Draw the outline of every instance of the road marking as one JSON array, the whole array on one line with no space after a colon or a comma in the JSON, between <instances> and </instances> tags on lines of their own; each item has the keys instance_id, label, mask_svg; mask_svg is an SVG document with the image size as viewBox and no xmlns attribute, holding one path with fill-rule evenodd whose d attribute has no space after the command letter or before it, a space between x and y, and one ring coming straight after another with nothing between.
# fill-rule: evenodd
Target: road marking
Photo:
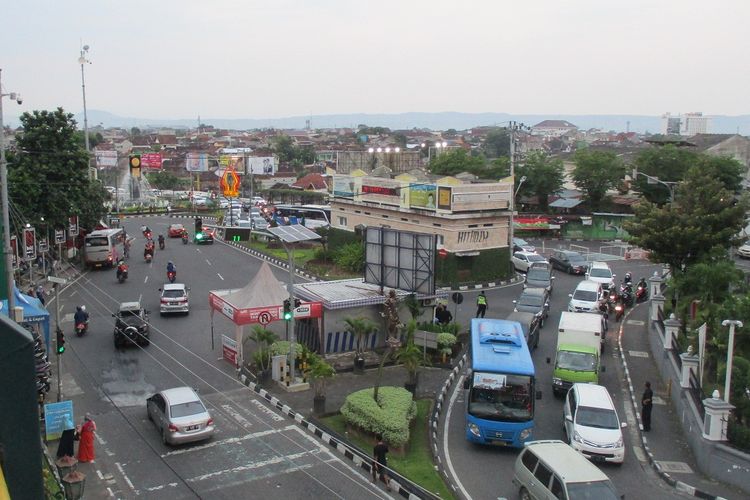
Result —
<instances>
[{"instance_id":1,"label":"road marking","mask_svg":"<svg viewBox=\"0 0 750 500\"><path fill-rule=\"evenodd\" d=\"M235 410L233 406L228 404L221 405L225 412L231 415L233 419L246 429L249 429L253 425L249 421L242 416L239 412Z\"/></svg>"},{"instance_id":2,"label":"road marking","mask_svg":"<svg viewBox=\"0 0 750 500\"><path fill-rule=\"evenodd\" d=\"M76 295L77 294L77 290L75 290L71 292L70 295L72 297Z\"/></svg>"},{"instance_id":3,"label":"road marking","mask_svg":"<svg viewBox=\"0 0 750 500\"><path fill-rule=\"evenodd\" d=\"M273 457L267 460L248 463L227 469L220 470L186 479L189 482L195 482L220 476L231 473L242 472L272 465L289 462L293 463L294 461L310 455L315 455L319 453L319 450L311 450L298 453L281 456ZM296 465L288 472L301 470L311 468L312 464L306 465Z\"/></svg>"},{"instance_id":4,"label":"road marking","mask_svg":"<svg viewBox=\"0 0 750 500\"><path fill-rule=\"evenodd\" d=\"M690 474L694 472L688 464L684 462L668 461L655 461L656 464L660 466L662 470L668 473L688 473Z\"/></svg>"},{"instance_id":5,"label":"road marking","mask_svg":"<svg viewBox=\"0 0 750 500\"><path fill-rule=\"evenodd\" d=\"M212 263L209 261L211 260L205 259L208 265L211 266L212 266Z\"/></svg>"},{"instance_id":6,"label":"road marking","mask_svg":"<svg viewBox=\"0 0 750 500\"><path fill-rule=\"evenodd\" d=\"M157 491L165 488L166 487L174 487L178 486L178 483L169 483L165 485L160 485L158 486L145 488L145 490L150 492L153 491Z\"/></svg>"},{"instance_id":7,"label":"road marking","mask_svg":"<svg viewBox=\"0 0 750 500\"><path fill-rule=\"evenodd\" d=\"M262 412L267 414L273 420L277 422L281 422L285 421L285 418L281 416L256 399L251 400L251 402L254 405Z\"/></svg>"},{"instance_id":8,"label":"road marking","mask_svg":"<svg viewBox=\"0 0 750 500\"><path fill-rule=\"evenodd\" d=\"M139 495L139 493L134 487L134 486L128 476L126 475L122 466L119 462L115 462L115 464L118 469L124 478L129 487L137 494L135 495Z\"/></svg>"},{"instance_id":9,"label":"road marking","mask_svg":"<svg viewBox=\"0 0 750 500\"><path fill-rule=\"evenodd\" d=\"M463 494L464 498L471 499L471 497L461 482L456 473L451 460L448 445L448 429L450 429L450 421L452 413L452 409L461 387L463 387L463 383L464 375L461 375L457 382L449 403L443 428L443 447L448 468L458 488Z\"/></svg>"},{"instance_id":10,"label":"road marking","mask_svg":"<svg viewBox=\"0 0 750 500\"><path fill-rule=\"evenodd\" d=\"M149 276L147 275L144 280L144 284L148 282Z\"/></svg>"},{"instance_id":11,"label":"road marking","mask_svg":"<svg viewBox=\"0 0 750 500\"><path fill-rule=\"evenodd\" d=\"M218 446L222 446L240 443L246 440L279 433L295 429L295 425L290 425L283 428L267 430L254 433L250 433L240 437L229 438L210 442L202 445L174 450L161 455L162 458L179 455L212 448Z\"/></svg>"},{"instance_id":12,"label":"road marking","mask_svg":"<svg viewBox=\"0 0 750 500\"><path fill-rule=\"evenodd\" d=\"M629 351L628 352L631 357L649 358L649 353L644 351L639 351L631 350Z\"/></svg>"},{"instance_id":13,"label":"road marking","mask_svg":"<svg viewBox=\"0 0 750 500\"><path fill-rule=\"evenodd\" d=\"M218 277L222 280L224 280L224 278L220 275L222 274L217 273Z\"/></svg>"},{"instance_id":14,"label":"road marking","mask_svg":"<svg viewBox=\"0 0 750 500\"><path fill-rule=\"evenodd\" d=\"M138 302L140 303L142 299L142 294L143 293L139 294L139 297Z\"/></svg>"}]
</instances>

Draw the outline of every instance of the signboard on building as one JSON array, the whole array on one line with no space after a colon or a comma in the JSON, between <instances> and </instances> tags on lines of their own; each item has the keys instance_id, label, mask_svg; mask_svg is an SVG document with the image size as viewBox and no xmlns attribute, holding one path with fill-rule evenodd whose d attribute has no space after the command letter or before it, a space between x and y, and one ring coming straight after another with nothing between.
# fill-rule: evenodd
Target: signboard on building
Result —
<instances>
[{"instance_id":1,"label":"signboard on building","mask_svg":"<svg viewBox=\"0 0 750 500\"><path fill-rule=\"evenodd\" d=\"M333 193L334 197L353 199L360 193L362 178L348 175L335 175L333 182Z\"/></svg>"},{"instance_id":2,"label":"signboard on building","mask_svg":"<svg viewBox=\"0 0 750 500\"><path fill-rule=\"evenodd\" d=\"M437 190L438 194L437 201L437 208L440 210L446 210L450 211L452 206L451 202L452 198L452 188L449 186L438 186Z\"/></svg>"},{"instance_id":3,"label":"signboard on building","mask_svg":"<svg viewBox=\"0 0 750 500\"><path fill-rule=\"evenodd\" d=\"M247 174L260 175L275 175L277 168L276 158L271 156L272 157L248 157L247 160L248 165L245 171Z\"/></svg>"},{"instance_id":4,"label":"signboard on building","mask_svg":"<svg viewBox=\"0 0 750 500\"><path fill-rule=\"evenodd\" d=\"M413 208L436 209L436 199L437 187L433 184L413 183L409 185L409 206Z\"/></svg>"},{"instance_id":5,"label":"signboard on building","mask_svg":"<svg viewBox=\"0 0 750 500\"><path fill-rule=\"evenodd\" d=\"M35 228L24 228L23 231L24 255L24 260L34 260L37 254L36 249L36 239Z\"/></svg>"},{"instance_id":6,"label":"signboard on building","mask_svg":"<svg viewBox=\"0 0 750 500\"><path fill-rule=\"evenodd\" d=\"M451 208L452 212L480 210L506 210L508 209L513 186L512 182L499 182L497 183L467 184L458 185L451 188Z\"/></svg>"},{"instance_id":7,"label":"signboard on building","mask_svg":"<svg viewBox=\"0 0 750 500\"><path fill-rule=\"evenodd\" d=\"M161 153L145 153L141 155L141 163L144 168L153 169L162 169L162 157Z\"/></svg>"},{"instance_id":8,"label":"signboard on building","mask_svg":"<svg viewBox=\"0 0 750 500\"><path fill-rule=\"evenodd\" d=\"M356 201L379 203L397 206L400 204L402 185L405 191L406 185L396 180L372 177L361 178L361 194Z\"/></svg>"},{"instance_id":9,"label":"signboard on building","mask_svg":"<svg viewBox=\"0 0 750 500\"><path fill-rule=\"evenodd\" d=\"M186 163L185 161L186 170L190 172L208 172L208 155L205 153L188 153L186 157Z\"/></svg>"},{"instance_id":10,"label":"signboard on building","mask_svg":"<svg viewBox=\"0 0 750 500\"><path fill-rule=\"evenodd\" d=\"M98 168L113 167L117 167L118 156L117 151L102 151L96 150L94 152L96 165Z\"/></svg>"}]
</instances>

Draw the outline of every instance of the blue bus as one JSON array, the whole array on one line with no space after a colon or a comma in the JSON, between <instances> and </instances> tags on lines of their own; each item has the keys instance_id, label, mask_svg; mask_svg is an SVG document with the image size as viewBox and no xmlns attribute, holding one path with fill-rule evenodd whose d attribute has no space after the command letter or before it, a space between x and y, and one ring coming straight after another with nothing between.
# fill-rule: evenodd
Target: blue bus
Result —
<instances>
[{"instance_id":1,"label":"blue bus","mask_svg":"<svg viewBox=\"0 0 750 500\"><path fill-rule=\"evenodd\" d=\"M535 370L522 328L519 322L495 319L473 318L471 324L471 366L463 387L468 390L466 413L466 439L472 442L521 448L526 441L531 440L534 422L535 399L541 399L541 392L535 392Z\"/></svg>"}]
</instances>

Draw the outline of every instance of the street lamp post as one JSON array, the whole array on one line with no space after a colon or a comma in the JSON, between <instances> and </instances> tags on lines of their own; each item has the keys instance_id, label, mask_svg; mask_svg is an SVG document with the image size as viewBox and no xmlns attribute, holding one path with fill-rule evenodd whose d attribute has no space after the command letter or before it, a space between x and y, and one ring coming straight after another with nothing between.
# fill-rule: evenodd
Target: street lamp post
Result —
<instances>
[{"instance_id":1,"label":"street lamp post","mask_svg":"<svg viewBox=\"0 0 750 500\"><path fill-rule=\"evenodd\" d=\"M88 161L87 166L89 170L89 175L91 179L96 180L96 171L91 169L89 136L88 134L87 113L86 96L85 87L85 73L84 68L86 63L91 64L91 61L85 59L89 49L89 45L84 45L81 50L78 61L81 66L82 92L83 97L84 119L84 138Z\"/></svg>"},{"instance_id":2,"label":"street lamp post","mask_svg":"<svg viewBox=\"0 0 750 500\"><path fill-rule=\"evenodd\" d=\"M633 180L635 180L639 174L640 175L647 178L648 184L660 184L666 187L669 191L670 195L669 202L672 203L674 202L674 189L678 182L674 181L662 181L657 177L653 176L640 172L636 169L633 169L632 176Z\"/></svg>"},{"instance_id":3,"label":"street lamp post","mask_svg":"<svg viewBox=\"0 0 750 500\"><path fill-rule=\"evenodd\" d=\"M728 352L727 355L727 363L725 379L724 400L728 404L730 401L730 391L731 385L732 367L734 344L735 327L739 328L743 328L743 323L738 320L730 320L729 319L722 321L722 326L729 326Z\"/></svg>"}]
</instances>

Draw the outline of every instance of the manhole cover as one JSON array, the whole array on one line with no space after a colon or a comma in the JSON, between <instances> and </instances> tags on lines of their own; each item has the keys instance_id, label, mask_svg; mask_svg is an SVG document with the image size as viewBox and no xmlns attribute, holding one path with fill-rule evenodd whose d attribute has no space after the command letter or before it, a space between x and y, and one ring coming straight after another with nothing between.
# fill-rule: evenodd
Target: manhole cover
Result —
<instances>
[{"instance_id":1,"label":"manhole cover","mask_svg":"<svg viewBox=\"0 0 750 500\"><path fill-rule=\"evenodd\" d=\"M669 473L694 473L690 467L687 463L683 462L665 461L655 461L661 467L662 471Z\"/></svg>"},{"instance_id":2,"label":"manhole cover","mask_svg":"<svg viewBox=\"0 0 750 500\"><path fill-rule=\"evenodd\" d=\"M644 351L637 351L631 350L629 351L628 351L630 356L633 357L647 358L649 357L649 353Z\"/></svg>"},{"instance_id":3,"label":"manhole cover","mask_svg":"<svg viewBox=\"0 0 750 500\"><path fill-rule=\"evenodd\" d=\"M646 323L644 321L640 320L630 320L630 319L626 321L627 324L635 326L642 326Z\"/></svg>"}]
</instances>

